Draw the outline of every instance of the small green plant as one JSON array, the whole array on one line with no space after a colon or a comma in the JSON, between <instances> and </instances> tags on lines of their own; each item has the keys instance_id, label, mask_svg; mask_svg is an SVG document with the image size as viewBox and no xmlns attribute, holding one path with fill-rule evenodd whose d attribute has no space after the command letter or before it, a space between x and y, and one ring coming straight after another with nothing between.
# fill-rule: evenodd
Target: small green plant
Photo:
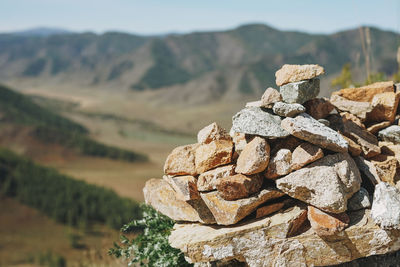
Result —
<instances>
[{"instance_id":1,"label":"small green plant","mask_svg":"<svg viewBox=\"0 0 400 267\"><path fill-rule=\"evenodd\" d=\"M167 217L159 213L149 206L142 205L143 214L143 218L139 220L135 220L123 226L121 230L124 233L131 233L141 227L142 231L136 238L130 239L126 235L121 235L121 245L114 243L114 247L109 250L109 254L119 258L123 257L129 261L128 266L138 262L142 266L193 266L186 262L182 253L177 249L171 247L168 242L168 237L174 224L174 221Z\"/></svg>"}]
</instances>

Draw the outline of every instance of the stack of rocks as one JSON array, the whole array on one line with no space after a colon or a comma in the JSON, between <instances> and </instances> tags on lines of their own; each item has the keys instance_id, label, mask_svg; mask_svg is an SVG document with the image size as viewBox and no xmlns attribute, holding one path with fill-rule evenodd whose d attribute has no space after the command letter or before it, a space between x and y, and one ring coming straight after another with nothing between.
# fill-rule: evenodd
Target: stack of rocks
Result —
<instances>
[{"instance_id":1,"label":"stack of rocks","mask_svg":"<svg viewBox=\"0 0 400 267\"><path fill-rule=\"evenodd\" d=\"M376 254L383 254L400 249L400 204L400 192L396 187L400 157L400 126L394 125L400 94L395 92L393 82L378 83L366 87L343 89L333 94L330 100L317 97L319 93L319 75L324 74L324 69L317 65L285 65L275 73L279 91L269 87L259 101L250 102L234 116L230 133L214 123L200 130L197 137L198 143L175 148L165 162L163 179L150 179L143 190L146 202L162 213L177 221L170 237L170 244L183 251L188 261L200 265L213 262L228 262L234 260L252 266L321 266L337 264ZM371 207L371 195L374 199Z\"/></svg>"}]
</instances>

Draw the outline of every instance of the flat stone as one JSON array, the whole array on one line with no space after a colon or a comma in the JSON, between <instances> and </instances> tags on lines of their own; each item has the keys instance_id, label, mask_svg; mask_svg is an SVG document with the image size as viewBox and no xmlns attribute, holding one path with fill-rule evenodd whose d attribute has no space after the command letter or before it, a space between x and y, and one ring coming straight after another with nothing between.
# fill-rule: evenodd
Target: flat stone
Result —
<instances>
[{"instance_id":1,"label":"flat stone","mask_svg":"<svg viewBox=\"0 0 400 267\"><path fill-rule=\"evenodd\" d=\"M238 173L250 175L264 171L267 167L270 159L270 147L267 141L263 138L256 136L253 140L246 145L244 149L241 153L238 159L235 171Z\"/></svg>"},{"instance_id":2,"label":"flat stone","mask_svg":"<svg viewBox=\"0 0 400 267\"><path fill-rule=\"evenodd\" d=\"M265 173L265 177L269 179L275 179L281 176L288 174L291 170L291 164L292 154L290 150L288 149L281 149L277 151L277 152L271 159L269 163L268 167Z\"/></svg>"},{"instance_id":3,"label":"flat stone","mask_svg":"<svg viewBox=\"0 0 400 267\"><path fill-rule=\"evenodd\" d=\"M306 109L305 108L303 105L295 103L296 104L290 104L282 102L278 102L274 104L273 108L273 112L278 115L280 116L287 117L293 117L301 113L305 112Z\"/></svg>"},{"instance_id":4,"label":"flat stone","mask_svg":"<svg viewBox=\"0 0 400 267\"><path fill-rule=\"evenodd\" d=\"M199 131L197 136L198 142L198 143L203 144L208 144L212 142L212 141L221 140L231 141L232 139L224 128L220 127L217 123L213 123L205 127L201 130Z\"/></svg>"},{"instance_id":5,"label":"flat stone","mask_svg":"<svg viewBox=\"0 0 400 267\"><path fill-rule=\"evenodd\" d=\"M381 155L379 155L371 159L371 163L375 165L376 168L381 181L386 182L392 185L395 185L397 181L398 177L396 176L397 172L397 170L399 167L399 163L397 159L393 156Z\"/></svg>"},{"instance_id":6,"label":"flat stone","mask_svg":"<svg viewBox=\"0 0 400 267\"><path fill-rule=\"evenodd\" d=\"M383 129L391 125L391 122L389 121L384 121L382 122L381 122L374 124L367 128L367 131L371 133L371 134L375 134L382 129Z\"/></svg>"},{"instance_id":7,"label":"flat stone","mask_svg":"<svg viewBox=\"0 0 400 267\"><path fill-rule=\"evenodd\" d=\"M372 108L373 106L372 112L368 114L367 119L369 121L379 122L387 120L392 123L394 122L400 98L400 93L388 92L377 94L372 98Z\"/></svg>"},{"instance_id":8,"label":"flat stone","mask_svg":"<svg viewBox=\"0 0 400 267\"><path fill-rule=\"evenodd\" d=\"M320 123L309 115L305 113L303 113L294 118L286 118L282 120L281 127L291 134L298 138L319 146L336 152L347 152L348 148L348 144L340 134L328 127Z\"/></svg>"},{"instance_id":9,"label":"flat stone","mask_svg":"<svg viewBox=\"0 0 400 267\"><path fill-rule=\"evenodd\" d=\"M365 125L364 124L361 120L361 119L354 115L350 113L346 112L341 112L340 115L342 117L343 121L350 121L356 124L360 127L364 129L366 129Z\"/></svg>"},{"instance_id":10,"label":"flat stone","mask_svg":"<svg viewBox=\"0 0 400 267\"><path fill-rule=\"evenodd\" d=\"M197 180L195 177L191 176L177 176L173 177L165 175L164 174L163 179L168 182L175 191L176 193L177 198L181 200L186 201L192 200L201 198L197 188Z\"/></svg>"},{"instance_id":11,"label":"flat stone","mask_svg":"<svg viewBox=\"0 0 400 267\"><path fill-rule=\"evenodd\" d=\"M202 200L200 199L187 202L179 199L176 193L166 180L160 179L151 179L146 182L143 192L146 204L151 205L155 209L161 213L176 221L180 221L199 222L209 224L215 223L215 219Z\"/></svg>"},{"instance_id":12,"label":"flat stone","mask_svg":"<svg viewBox=\"0 0 400 267\"><path fill-rule=\"evenodd\" d=\"M224 177L231 176L235 174L235 165L231 164L232 165L228 165L216 168L200 174L197 180L197 187L200 192L207 191L215 190L216 188L216 184L218 180Z\"/></svg>"},{"instance_id":13,"label":"flat stone","mask_svg":"<svg viewBox=\"0 0 400 267\"><path fill-rule=\"evenodd\" d=\"M355 211L364 209L372 207L371 206L371 204L368 191L365 188L361 187L359 191L354 194L348 201L348 211Z\"/></svg>"},{"instance_id":14,"label":"flat stone","mask_svg":"<svg viewBox=\"0 0 400 267\"><path fill-rule=\"evenodd\" d=\"M383 141L391 142L395 144L400 144L400 126L396 125L392 125L380 131L379 130L378 137Z\"/></svg>"},{"instance_id":15,"label":"flat stone","mask_svg":"<svg viewBox=\"0 0 400 267\"><path fill-rule=\"evenodd\" d=\"M329 100L324 98L314 98L305 102L304 105L306 109L306 113L307 113L314 118L318 120L326 118L330 113L334 110L335 106L331 104Z\"/></svg>"},{"instance_id":16,"label":"flat stone","mask_svg":"<svg viewBox=\"0 0 400 267\"><path fill-rule=\"evenodd\" d=\"M310 143L305 142L300 145L294 150L292 154L291 167L292 170L297 170L323 157L324 155L323 150L320 148Z\"/></svg>"},{"instance_id":17,"label":"flat stone","mask_svg":"<svg viewBox=\"0 0 400 267\"><path fill-rule=\"evenodd\" d=\"M233 149L233 142L224 140L217 140L210 143L201 145L196 149L195 154L195 158L196 172L200 174L219 166L231 163L232 159Z\"/></svg>"},{"instance_id":18,"label":"flat stone","mask_svg":"<svg viewBox=\"0 0 400 267\"><path fill-rule=\"evenodd\" d=\"M362 152L361 146L359 145L351 139L345 136L342 137L348 142L349 146L348 150L349 152L353 157L360 156Z\"/></svg>"},{"instance_id":19,"label":"flat stone","mask_svg":"<svg viewBox=\"0 0 400 267\"><path fill-rule=\"evenodd\" d=\"M329 237L337 235L345 229L349 224L350 220L347 214L345 213L333 214L329 214L314 207L308 205L308 218L310 222L312 228L317 235L321 237Z\"/></svg>"},{"instance_id":20,"label":"flat stone","mask_svg":"<svg viewBox=\"0 0 400 267\"><path fill-rule=\"evenodd\" d=\"M201 196L207 206L210 210L218 224L223 225L230 225L234 224L238 222L254 211L255 211L258 206L266 202L266 201L280 197L285 194L275 188L268 188L262 190L258 193L250 197L231 201L225 200L220 196L218 192L214 191L206 193L201 193Z\"/></svg>"},{"instance_id":21,"label":"flat stone","mask_svg":"<svg viewBox=\"0 0 400 267\"><path fill-rule=\"evenodd\" d=\"M375 186L377 184L381 181L379 176L378 171L374 164L371 163L371 162L360 156L359 157L355 157L354 160L357 165L357 166L362 173L367 177L371 184Z\"/></svg>"},{"instance_id":22,"label":"flat stone","mask_svg":"<svg viewBox=\"0 0 400 267\"><path fill-rule=\"evenodd\" d=\"M281 101L282 101L282 97L278 90L275 89L271 87L268 87L262 96L261 101L261 106L264 107L268 108L272 108L274 103Z\"/></svg>"},{"instance_id":23,"label":"flat stone","mask_svg":"<svg viewBox=\"0 0 400 267\"><path fill-rule=\"evenodd\" d=\"M174 149L169 155L166 160L164 167L164 173L170 175L197 175L195 164L195 150L200 145L196 144L192 144L190 145L180 146Z\"/></svg>"},{"instance_id":24,"label":"flat stone","mask_svg":"<svg viewBox=\"0 0 400 267\"><path fill-rule=\"evenodd\" d=\"M365 86L357 88L345 88L333 93L332 95L337 95L345 98L349 100L361 102L371 102L373 98L376 94L387 92L394 92L394 85L393 81L390 81L386 82L378 82Z\"/></svg>"},{"instance_id":25,"label":"flat stone","mask_svg":"<svg viewBox=\"0 0 400 267\"><path fill-rule=\"evenodd\" d=\"M303 65L293 65L285 64L275 73L276 79L276 83L279 87L285 84L296 82L304 80L308 80L316 77L321 75L325 73L324 68L320 66L315 64Z\"/></svg>"},{"instance_id":26,"label":"flat stone","mask_svg":"<svg viewBox=\"0 0 400 267\"><path fill-rule=\"evenodd\" d=\"M252 108L246 108L237 113L233 118L233 125L232 127L235 132L262 136L268 138L279 138L286 137L290 134L281 128L281 119L279 116L271 114L271 111L266 110L259 108L254 107Z\"/></svg>"},{"instance_id":27,"label":"flat stone","mask_svg":"<svg viewBox=\"0 0 400 267\"><path fill-rule=\"evenodd\" d=\"M255 101L247 102L245 106L246 107L263 107L262 102L261 100L257 100L259 101Z\"/></svg>"},{"instance_id":28,"label":"flat stone","mask_svg":"<svg viewBox=\"0 0 400 267\"><path fill-rule=\"evenodd\" d=\"M372 110L372 106L370 102L361 102L349 100L338 95L333 94L330 99L330 101L335 107L341 111L348 112L354 115L355 115L363 121L365 121L367 117L367 114L371 112Z\"/></svg>"},{"instance_id":29,"label":"flat stone","mask_svg":"<svg viewBox=\"0 0 400 267\"><path fill-rule=\"evenodd\" d=\"M256 218L261 218L269 215L280 210L284 207L285 203L283 202L278 202L276 203L272 203L264 205L261 207L257 208L256 213Z\"/></svg>"},{"instance_id":30,"label":"flat stone","mask_svg":"<svg viewBox=\"0 0 400 267\"><path fill-rule=\"evenodd\" d=\"M371 216L375 222L383 229L400 229L400 191L396 187L384 182L380 182L375 188L373 203L372 202Z\"/></svg>"},{"instance_id":31,"label":"flat stone","mask_svg":"<svg viewBox=\"0 0 400 267\"><path fill-rule=\"evenodd\" d=\"M263 177L259 175L246 176L241 174L237 174L232 176L224 177L218 180L216 185L219 195L225 200L235 200L247 197L256 192L260 191L263 181Z\"/></svg>"},{"instance_id":32,"label":"flat stone","mask_svg":"<svg viewBox=\"0 0 400 267\"><path fill-rule=\"evenodd\" d=\"M320 91L320 80L316 78L315 79L307 80L296 82L290 83L280 86L279 90L281 95L284 102L292 104L293 103L297 103L302 104L307 101L313 98L317 97Z\"/></svg>"},{"instance_id":33,"label":"flat stone","mask_svg":"<svg viewBox=\"0 0 400 267\"><path fill-rule=\"evenodd\" d=\"M307 203L325 211L335 213L340 213L346 211L347 207L347 201L353 194L359 190L361 182L361 177L358 169L355 163L348 153L339 153L328 155L321 159L276 181L277 187L285 193L292 197Z\"/></svg>"}]
</instances>

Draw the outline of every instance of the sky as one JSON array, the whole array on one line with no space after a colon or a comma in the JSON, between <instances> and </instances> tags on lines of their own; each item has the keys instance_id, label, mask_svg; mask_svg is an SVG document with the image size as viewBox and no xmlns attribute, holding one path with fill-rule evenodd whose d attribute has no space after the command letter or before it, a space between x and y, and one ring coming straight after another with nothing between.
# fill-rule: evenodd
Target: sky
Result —
<instances>
[{"instance_id":1,"label":"sky","mask_svg":"<svg viewBox=\"0 0 400 267\"><path fill-rule=\"evenodd\" d=\"M277 0L273 1L267 0L147 0L140 1L131 0L0 0L0 32L9 32L38 27L50 27L61 28L73 31L93 31L99 33L107 31L120 31L147 35L169 33L184 33L196 31L223 30L250 23L263 23L282 30L295 30L313 33L331 33L363 25L374 26L384 29L400 32L400 0Z\"/></svg>"}]
</instances>

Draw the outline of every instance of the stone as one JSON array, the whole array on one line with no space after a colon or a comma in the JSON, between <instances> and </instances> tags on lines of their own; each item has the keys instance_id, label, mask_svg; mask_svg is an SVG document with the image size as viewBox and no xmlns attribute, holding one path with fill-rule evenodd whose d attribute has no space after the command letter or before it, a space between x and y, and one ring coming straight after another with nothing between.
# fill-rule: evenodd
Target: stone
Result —
<instances>
[{"instance_id":1,"label":"stone","mask_svg":"<svg viewBox=\"0 0 400 267\"><path fill-rule=\"evenodd\" d=\"M349 146L348 150L350 154L354 157L359 156L362 152L361 146L359 145L351 139L345 136L342 137L348 142Z\"/></svg>"},{"instance_id":2,"label":"stone","mask_svg":"<svg viewBox=\"0 0 400 267\"><path fill-rule=\"evenodd\" d=\"M346 140L338 133L330 128L320 123L309 115L305 113L303 113L294 118L286 118L282 120L281 127L294 136L298 138L311 143L330 150L337 152L347 152L348 148L348 144Z\"/></svg>"},{"instance_id":3,"label":"stone","mask_svg":"<svg viewBox=\"0 0 400 267\"><path fill-rule=\"evenodd\" d=\"M262 102L261 100L257 100L259 101L255 101L247 102L245 106L246 107L263 107Z\"/></svg>"},{"instance_id":4,"label":"stone","mask_svg":"<svg viewBox=\"0 0 400 267\"><path fill-rule=\"evenodd\" d=\"M372 207L371 206L371 204L368 191L365 188L361 187L359 191L354 194L348 201L348 211L355 211L364 209Z\"/></svg>"},{"instance_id":5,"label":"stone","mask_svg":"<svg viewBox=\"0 0 400 267\"><path fill-rule=\"evenodd\" d=\"M263 138L256 136L253 140L246 145L244 149L241 153L238 159L235 171L238 173L245 174L249 175L258 173L263 171L267 168L270 158L270 147L267 141Z\"/></svg>"},{"instance_id":6,"label":"stone","mask_svg":"<svg viewBox=\"0 0 400 267\"><path fill-rule=\"evenodd\" d=\"M328 120L324 119L318 119L317 121L322 124L328 127L330 126L330 122Z\"/></svg>"},{"instance_id":7,"label":"stone","mask_svg":"<svg viewBox=\"0 0 400 267\"><path fill-rule=\"evenodd\" d=\"M380 182L381 182L381 180L379 176L378 171L374 164L371 163L371 162L360 156L359 157L355 157L354 160L357 165L357 166L362 173L367 177L370 183L375 186L377 184Z\"/></svg>"},{"instance_id":8,"label":"stone","mask_svg":"<svg viewBox=\"0 0 400 267\"><path fill-rule=\"evenodd\" d=\"M271 87L268 87L262 96L261 101L261 106L264 107L268 108L272 108L274 103L281 101L282 101L282 97L278 90L275 89Z\"/></svg>"},{"instance_id":9,"label":"stone","mask_svg":"<svg viewBox=\"0 0 400 267\"><path fill-rule=\"evenodd\" d=\"M290 150L288 149L281 149L277 151L277 152L271 159L267 169L265 173L265 177L269 179L275 179L281 176L288 174L291 170L291 166L292 154Z\"/></svg>"},{"instance_id":10,"label":"stone","mask_svg":"<svg viewBox=\"0 0 400 267\"><path fill-rule=\"evenodd\" d=\"M388 92L377 94L372 98L372 104L373 110L367 116L367 121L379 122L387 120L392 123L394 122L400 98L400 93Z\"/></svg>"},{"instance_id":11,"label":"stone","mask_svg":"<svg viewBox=\"0 0 400 267\"><path fill-rule=\"evenodd\" d=\"M278 102L274 104L273 108L273 112L278 115L280 116L287 117L293 117L301 113L305 112L306 109L305 108L303 105L295 103L296 104L290 104L282 102Z\"/></svg>"},{"instance_id":12,"label":"stone","mask_svg":"<svg viewBox=\"0 0 400 267\"><path fill-rule=\"evenodd\" d=\"M164 167L164 173L170 175L196 175L197 173L195 165L195 151L199 144L192 144L190 145L180 146L174 149L169 155L166 160Z\"/></svg>"},{"instance_id":13,"label":"stone","mask_svg":"<svg viewBox=\"0 0 400 267\"><path fill-rule=\"evenodd\" d=\"M353 159L346 153L336 153L325 157L315 162L280 179L276 180L277 187L285 193L292 197L300 200L316 207L322 210L333 213L341 213L347 210L347 201L353 194L359 190L361 182L361 177L358 169Z\"/></svg>"},{"instance_id":14,"label":"stone","mask_svg":"<svg viewBox=\"0 0 400 267\"><path fill-rule=\"evenodd\" d=\"M270 111L259 108L254 107L252 108L246 108L240 111L235 115L233 117L233 125L232 127L235 132L262 136L268 138L281 138L286 137L290 134L281 128L281 119L279 116L271 114Z\"/></svg>"},{"instance_id":15,"label":"stone","mask_svg":"<svg viewBox=\"0 0 400 267\"><path fill-rule=\"evenodd\" d=\"M221 140L231 141L232 139L226 131L226 130L221 127L216 123L215 122L205 127L201 130L198 133L197 137L198 143L203 144L208 144L212 142L212 141Z\"/></svg>"},{"instance_id":16,"label":"stone","mask_svg":"<svg viewBox=\"0 0 400 267\"><path fill-rule=\"evenodd\" d=\"M389 121L384 121L382 122L381 122L374 124L367 128L367 131L371 133L371 134L375 134L382 129L383 129L391 125L391 122Z\"/></svg>"},{"instance_id":17,"label":"stone","mask_svg":"<svg viewBox=\"0 0 400 267\"><path fill-rule=\"evenodd\" d=\"M184 201L188 201L201 198L197 188L197 180L195 177L191 176L177 176L173 177L165 175L164 174L163 179L167 181L175 191L177 194L176 193L177 198Z\"/></svg>"},{"instance_id":18,"label":"stone","mask_svg":"<svg viewBox=\"0 0 400 267\"><path fill-rule=\"evenodd\" d=\"M216 185L219 195L225 200L235 200L247 197L256 192L260 191L263 181L263 177L259 175L247 176L241 174L237 174L232 176L224 177L218 180Z\"/></svg>"},{"instance_id":19,"label":"stone","mask_svg":"<svg viewBox=\"0 0 400 267\"><path fill-rule=\"evenodd\" d=\"M278 202L276 203L272 203L264 205L261 207L257 208L256 213L256 218L261 218L267 216L280 210L284 207L285 203L283 202Z\"/></svg>"},{"instance_id":20,"label":"stone","mask_svg":"<svg viewBox=\"0 0 400 267\"><path fill-rule=\"evenodd\" d=\"M321 75L325 73L324 68L320 66L315 64L303 65L294 65L284 64L275 74L276 80L276 84L279 86L290 83L311 79Z\"/></svg>"},{"instance_id":21,"label":"stone","mask_svg":"<svg viewBox=\"0 0 400 267\"><path fill-rule=\"evenodd\" d=\"M399 163L395 157L393 156L381 155L379 155L371 159L371 163L375 165L376 168L381 181L386 182L390 184L395 185L398 179L399 178L395 175L397 174L397 170L399 167Z\"/></svg>"},{"instance_id":22,"label":"stone","mask_svg":"<svg viewBox=\"0 0 400 267\"><path fill-rule=\"evenodd\" d=\"M195 154L195 160L196 172L199 174L203 173L209 170L219 166L231 163L232 159L233 149L233 142L224 140L217 140L210 143L201 145L196 149Z\"/></svg>"},{"instance_id":23,"label":"stone","mask_svg":"<svg viewBox=\"0 0 400 267\"><path fill-rule=\"evenodd\" d=\"M180 221L199 222L209 224L215 223L215 219L204 203L201 199L188 202L178 199L176 193L166 180L160 179L149 179L146 183L143 189L145 203L151 206L159 212L176 221Z\"/></svg>"},{"instance_id":24,"label":"stone","mask_svg":"<svg viewBox=\"0 0 400 267\"><path fill-rule=\"evenodd\" d=\"M244 133L238 133L231 130L231 136L234 143L234 149L236 153L240 154L244 148L247 144L247 141Z\"/></svg>"},{"instance_id":25,"label":"stone","mask_svg":"<svg viewBox=\"0 0 400 267\"><path fill-rule=\"evenodd\" d=\"M333 93L332 95L336 95L345 98L349 100L360 102L371 102L374 96L381 93L388 92L394 92L394 86L393 81L390 81L386 82L378 82L365 86L357 88L345 88Z\"/></svg>"},{"instance_id":26,"label":"stone","mask_svg":"<svg viewBox=\"0 0 400 267\"><path fill-rule=\"evenodd\" d=\"M396 187L384 182L380 182L375 188L374 197L371 210L371 217L381 228L386 229L400 229L400 191Z\"/></svg>"},{"instance_id":27,"label":"stone","mask_svg":"<svg viewBox=\"0 0 400 267\"><path fill-rule=\"evenodd\" d=\"M380 131L379 130L378 137L383 141L391 142L395 144L400 144L400 126L396 125L392 125Z\"/></svg>"},{"instance_id":28,"label":"stone","mask_svg":"<svg viewBox=\"0 0 400 267\"><path fill-rule=\"evenodd\" d=\"M338 95L333 94L330 99L330 102L339 110L344 112L348 112L354 115L355 115L363 121L365 121L367 117L368 116L366 115L372 111L372 107L371 103L367 102L360 102L349 100Z\"/></svg>"},{"instance_id":29,"label":"stone","mask_svg":"<svg viewBox=\"0 0 400 267\"><path fill-rule=\"evenodd\" d=\"M340 115L341 116L343 121L350 121L356 124L360 127L364 129L367 129L361 120L361 119L354 115L350 113L346 112L341 112Z\"/></svg>"},{"instance_id":30,"label":"stone","mask_svg":"<svg viewBox=\"0 0 400 267\"><path fill-rule=\"evenodd\" d=\"M329 214L314 207L308 205L308 211L307 215L311 225L311 227L318 236L323 237L329 237L337 235L345 229L349 225L350 219L346 213L333 214Z\"/></svg>"},{"instance_id":31,"label":"stone","mask_svg":"<svg viewBox=\"0 0 400 267\"><path fill-rule=\"evenodd\" d=\"M380 149L381 147L382 154L384 154L390 156L394 156L398 161L400 164L400 145L396 144L391 143L393 142L388 142L380 141L379 144Z\"/></svg>"},{"instance_id":32,"label":"stone","mask_svg":"<svg viewBox=\"0 0 400 267\"><path fill-rule=\"evenodd\" d=\"M230 225L234 224L238 222L254 211L255 211L258 206L268 201L273 199L278 198L285 194L275 188L268 188L262 190L258 193L247 198L240 199L231 201L225 200L220 196L218 192L214 191L200 194L205 203L210 210L219 225Z\"/></svg>"},{"instance_id":33,"label":"stone","mask_svg":"<svg viewBox=\"0 0 400 267\"><path fill-rule=\"evenodd\" d=\"M275 142L271 142L271 155L278 153L276 152L282 149L287 149L291 151L292 151L303 142L303 141L293 136L288 136L288 137L275 140L273 141Z\"/></svg>"},{"instance_id":34,"label":"stone","mask_svg":"<svg viewBox=\"0 0 400 267\"><path fill-rule=\"evenodd\" d=\"M297 170L323 157L324 155L323 150L320 148L310 143L305 142L300 145L293 151L292 155L291 166L291 170Z\"/></svg>"},{"instance_id":35,"label":"stone","mask_svg":"<svg viewBox=\"0 0 400 267\"><path fill-rule=\"evenodd\" d=\"M320 80L316 78L315 79L307 80L296 82L290 83L280 86L279 92L282 96L283 102L289 103L291 104L295 103L302 104L307 101L313 98L317 97L320 91Z\"/></svg>"},{"instance_id":36,"label":"stone","mask_svg":"<svg viewBox=\"0 0 400 267\"><path fill-rule=\"evenodd\" d=\"M216 184L218 180L224 177L231 176L235 174L235 165L231 164L232 165L228 165L216 168L200 174L197 180L197 187L200 192L207 191L215 190L216 188Z\"/></svg>"},{"instance_id":37,"label":"stone","mask_svg":"<svg viewBox=\"0 0 400 267\"><path fill-rule=\"evenodd\" d=\"M306 113L307 113L314 118L318 120L326 118L330 113L334 110L335 106L331 104L329 100L324 98L314 98L305 102L304 105L306 109Z\"/></svg>"}]
</instances>

